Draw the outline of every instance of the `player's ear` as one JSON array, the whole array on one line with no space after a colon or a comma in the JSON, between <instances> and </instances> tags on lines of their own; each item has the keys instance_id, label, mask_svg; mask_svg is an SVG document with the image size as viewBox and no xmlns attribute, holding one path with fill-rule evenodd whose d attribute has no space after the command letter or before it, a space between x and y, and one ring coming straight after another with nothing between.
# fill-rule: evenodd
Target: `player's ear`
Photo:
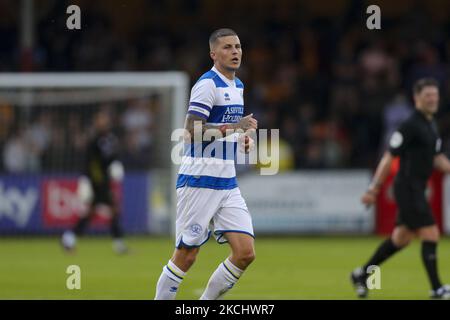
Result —
<instances>
[{"instance_id":1,"label":"player's ear","mask_svg":"<svg viewBox=\"0 0 450 320\"><path fill-rule=\"evenodd\" d=\"M215 52L211 50L210 52L210 56L213 61L215 61L215 56L216 56Z\"/></svg>"}]
</instances>

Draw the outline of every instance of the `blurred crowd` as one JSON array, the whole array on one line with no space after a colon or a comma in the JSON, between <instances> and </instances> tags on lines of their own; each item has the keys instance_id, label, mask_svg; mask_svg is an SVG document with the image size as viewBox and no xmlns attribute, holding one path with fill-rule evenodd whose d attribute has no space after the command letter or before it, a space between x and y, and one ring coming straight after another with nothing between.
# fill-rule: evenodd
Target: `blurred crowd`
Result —
<instances>
[{"instance_id":1,"label":"blurred crowd","mask_svg":"<svg viewBox=\"0 0 450 320\"><path fill-rule=\"evenodd\" d=\"M103 103L96 105L87 105L34 106L28 114L17 108L0 107L0 110L7 110L18 117L18 121L8 121L3 117L3 122L12 126L1 132L2 162L0 168L9 173L18 173L23 172L32 173L45 172L52 173L79 172L85 169L85 158L88 145L95 135L93 121L95 113L101 110L109 113L114 124L111 129L118 137L122 147L119 156L128 170L145 170L156 166L153 155L154 117L160 107L160 100L158 95L146 98L138 98L115 103Z\"/></svg>"},{"instance_id":2,"label":"blurred crowd","mask_svg":"<svg viewBox=\"0 0 450 320\"><path fill-rule=\"evenodd\" d=\"M208 1L204 0L102 1L98 2L78 1L82 14L82 30L68 31L65 27L67 2L48 0L36 8L36 36L32 59L33 71L149 71L182 70L188 73L192 82L211 67L208 44L209 33L220 27L231 27L239 34L243 48L243 65L237 74L245 84L246 113L253 112L262 128L279 128L282 141L282 169L359 168L374 167L395 127L413 111L411 88L414 81L423 76L434 76L441 84L440 130L446 147L450 147L450 89L447 75L450 70L450 6L443 1L381 1L382 30L367 30L366 23L368 1L353 0L321 3L309 1ZM64 124L55 121L50 114L41 113L28 128L16 128L2 136L3 168L10 171L20 164L16 156L26 151L46 156L46 149L60 150L58 144L70 145L75 156L84 146L83 134L70 134L65 141L59 141L66 134L65 127L85 132L80 123L81 119L75 115ZM126 149L138 143L151 156L153 116L148 103L137 107L133 101L118 114L117 131L122 134L142 128L138 133L122 136ZM19 25L11 19L0 24L0 71L19 71L23 65L18 45ZM125 151L124 156L133 167L140 168L139 152ZM15 1L1 3L2 12L20 11ZM26 157L30 167L36 166L35 160ZM24 147L24 141L31 142L32 148ZM47 159L47 166L58 166Z\"/></svg>"}]
</instances>

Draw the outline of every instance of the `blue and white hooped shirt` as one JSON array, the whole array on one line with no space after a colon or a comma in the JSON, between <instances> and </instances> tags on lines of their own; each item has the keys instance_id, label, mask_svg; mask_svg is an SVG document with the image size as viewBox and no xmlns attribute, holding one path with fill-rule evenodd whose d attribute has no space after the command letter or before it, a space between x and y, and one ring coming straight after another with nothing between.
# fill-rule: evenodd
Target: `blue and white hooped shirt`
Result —
<instances>
[{"instance_id":1,"label":"blue and white hooped shirt","mask_svg":"<svg viewBox=\"0 0 450 320\"><path fill-rule=\"evenodd\" d=\"M185 146L184 154L178 175L177 188L186 186L221 190L237 188L235 165L235 158L237 150L237 144L238 134L233 134L226 137L212 142L194 143ZM211 70L202 75L193 87L191 91L188 113L193 114L206 119L206 124L219 126L229 123L238 123L244 114L243 83L237 78L229 80L214 67Z\"/></svg>"}]
</instances>

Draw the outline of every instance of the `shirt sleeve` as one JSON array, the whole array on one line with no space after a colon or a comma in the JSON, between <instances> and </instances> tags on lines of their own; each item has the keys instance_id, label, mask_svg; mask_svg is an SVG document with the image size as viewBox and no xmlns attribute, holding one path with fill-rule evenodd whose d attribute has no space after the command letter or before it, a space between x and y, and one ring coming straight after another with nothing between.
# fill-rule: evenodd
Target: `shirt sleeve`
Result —
<instances>
[{"instance_id":1,"label":"shirt sleeve","mask_svg":"<svg viewBox=\"0 0 450 320\"><path fill-rule=\"evenodd\" d=\"M189 103L188 114L191 114L199 116L205 119L209 117L212 108L214 104L215 96L215 85L213 81L209 79L203 79L205 80L198 81L193 87L191 91L190 101Z\"/></svg>"},{"instance_id":2,"label":"shirt sleeve","mask_svg":"<svg viewBox=\"0 0 450 320\"><path fill-rule=\"evenodd\" d=\"M406 149L410 144L411 140L413 139L414 133L413 126L409 122L405 122L393 133L389 141L389 150L392 155L397 156L403 154Z\"/></svg>"}]
</instances>

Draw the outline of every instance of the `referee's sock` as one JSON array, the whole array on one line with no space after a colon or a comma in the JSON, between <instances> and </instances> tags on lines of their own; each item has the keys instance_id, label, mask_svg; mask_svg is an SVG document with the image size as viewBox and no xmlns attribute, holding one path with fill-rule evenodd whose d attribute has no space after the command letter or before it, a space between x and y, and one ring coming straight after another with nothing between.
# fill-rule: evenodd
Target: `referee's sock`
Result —
<instances>
[{"instance_id":1,"label":"referee's sock","mask_svg":"<svg viewBox=\"0 0 450 320\"><path fill-rule=\"evenodd\" d=\"M204 292L200 298L200 300L217 300L234 286L244 271L235 266L231 262L228 257L223 263L221 263L212 275L208 282L207 286Z\"/></svg>"},{"instance_id":2,"label":"referee's sock","mask_svg":"<svg viewBox=\"0 0 450 320\"><path fill-rule=\"evenodd\" d=\"M390 257L397 252L403 248L401 247L397 247L393 242L391 238L388 238L381 244L370 259L363 267L364 272L367 272L367 268L372 265L380 266L378 265L380 265L386 260Z\"/></svg>"},{"instance_id":3,"label":"referee's sock","mask_svg":"<svg viewBox=\"0 0 450 320\"><path fill-rule=\"evenodd\" d=\"M168 264L164 266L156 287L156 291L155 300L173 300L175 299L178 288L182 281L186 273L179 269L170 259Z\"/></svg>"},{"instance_id":4,"label":"referee's sock","mask_svg":"<svg viewBox=\"0 0 450 320\"><path fill-rule=\"evenodd\" d=\"M437 256L436 252L437 247L437 243L432 241L422 241L422 259L428 275L433 290L436 290L442 286L438 275L437 266Z\"/></svg>"}]
</instances>

